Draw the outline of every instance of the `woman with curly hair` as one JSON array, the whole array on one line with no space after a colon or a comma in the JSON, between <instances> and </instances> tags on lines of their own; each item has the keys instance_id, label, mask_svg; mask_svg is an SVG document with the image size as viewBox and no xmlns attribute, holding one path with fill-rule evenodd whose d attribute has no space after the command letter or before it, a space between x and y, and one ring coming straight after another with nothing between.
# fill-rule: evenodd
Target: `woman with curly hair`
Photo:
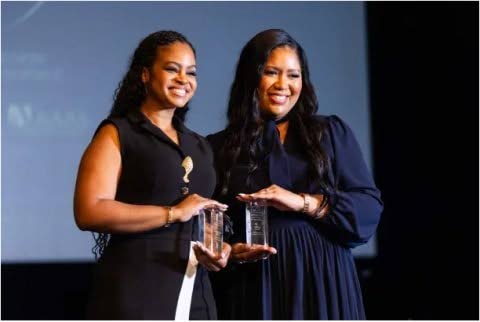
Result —
<instances>
[{"instance_id":1,"label":"woman with curly hair","mask_svg":"<svg viewBox=\"0 0 480 322\"><path fill-rule=\"evenodd\" d=\"M365 319L362 297L351 248L367 242L375 232L383 206L380 195L366 166L356 139L347 124L338 117L317 115L317 100L310 79L306 56L301 46L284 30L273 29L261 32L252 38L243 48L238 62L228 105L228 123L225 130L207 137L214 150L218 181L215 196L219 200L229 205L229 214L233 222L234 234L230 242L232 247L228 269L211 275L220 319L290 320L325 319ZM245 202L259 199L268 205L269 246L251 246L245 243Z\"/></svg>"},{"instance_id":2,"label":"woman with curly hair","mask_svg":"<svg viewBox=\"0 0 480 322\"><path fill-rule=\"evenodd\" d=\"M215 188L215 175L212 152L207 141L187 128L183 123L188 108L187 104L194 94L197 87L195 53L193 46L183 35L173 31L160 31L151 34L141 41L132 57L129 69L117 89L111 113L99 126L80 163L74 198L75 219L79 229L97 232L95 254L100 256L95 269L94 283L87 310L87 319L216 319L216 311L207 270L217 271L226 265L230 247L225 243L222 255L216 256L195 242L197 234L194 217L203 207L218 207L225 210L226 206L210 198Z\"/></svg>"}]
</instances>

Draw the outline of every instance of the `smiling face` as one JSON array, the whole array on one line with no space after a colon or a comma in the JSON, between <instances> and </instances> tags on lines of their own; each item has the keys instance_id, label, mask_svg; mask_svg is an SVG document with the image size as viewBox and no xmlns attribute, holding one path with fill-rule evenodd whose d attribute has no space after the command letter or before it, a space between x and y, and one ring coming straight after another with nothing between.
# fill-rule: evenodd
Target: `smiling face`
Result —
<instances>
[{"instance_id":1,"label":"smiling face","mask_svg":"<svg viewBox=\"0 0 480 322\"><path fill-rule=\"evenodd\" d=\"M260 109L262 114L268 117L272 117L277 120L282 118L287 115L294 106L298 100L302 89L302 78L300 62L296 51L289 47L278 47L271 52L267 60L257 89Z\"/></svg>"},{"instance_id":2,"label":"smiling face","mask_svg":"<svg viewBox=\"0 0 480 322\"><path fill-rule=\"evenodd\" d=\"M149 101L163 108L180 108L185 106L194 94L197 87L196 74L196 67L195 56L192 50L188 44L180 42L175 42L167 46L162 46L157 48L157 56L153 66L149 69L145 68L142 74L142 81L145 85L146 89L146 101Z\"/></svg>"}]
</instances>

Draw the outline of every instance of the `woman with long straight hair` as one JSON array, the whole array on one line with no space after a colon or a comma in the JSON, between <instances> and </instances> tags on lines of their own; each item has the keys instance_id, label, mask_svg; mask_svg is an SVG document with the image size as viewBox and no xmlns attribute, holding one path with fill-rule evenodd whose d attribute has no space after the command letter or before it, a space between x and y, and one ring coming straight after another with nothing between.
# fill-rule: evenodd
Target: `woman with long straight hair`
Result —
<instances>
[{"instance_id":1,"label":"woman with long straight hair","mask_svg":"<svg viewBox=\"0 0 480 322\"><path fill-rule=\"evenodd\" d=\"M317 115L317 101L310 77L306 56L301 46L284 30L272 29L259 32L242 49L231 88L228 106L228 123L225 130L207 137L215 152L215 164L217 171L217 185L214 197L229 206L229 214L233 222L234 234L230 241L232 248L228 269L211 275L220 319L281 319L365 319L362 297L351 248L366 243L375 232L383 206L380 195L366 166L358 144L351 129L339 117ZM249 245L245 243L245 202L259 199L268 205L269 246Z\"/></svg>"}]
</instances>

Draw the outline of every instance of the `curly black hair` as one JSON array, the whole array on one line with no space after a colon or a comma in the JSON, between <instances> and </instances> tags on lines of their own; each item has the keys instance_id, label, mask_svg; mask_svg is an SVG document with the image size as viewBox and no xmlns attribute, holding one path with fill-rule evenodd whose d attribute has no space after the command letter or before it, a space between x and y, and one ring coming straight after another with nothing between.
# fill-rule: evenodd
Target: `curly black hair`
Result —
<instances>
[{"instance_id":1,"label":"curly black hair","mask_svg":"<svg viewBox=\"0 0 480 322\"><path fill-rule=\"evenodd\" d=\"M114 102L110 112L109 117L124 116L130 111L139 109L145 98L145 87L141 77L144 68L151 69L157 56L157 48L161 46L167 46L176 42L187 43L192 50L195 56L196 54L195 49L185 36L175 31L158 31L149 35L140 42L131 58L129 68L122 80L119 83L117 88L114 93ZM92 233L96 245L91 249L96 260L102 255L111 235L107 233ZM188 103L186 106L175 110L175 116L183 122L188 111Z\"/></svg>"},{"instance_id":2,"label":"curly black hair","mask_svg":"<svg viewBox=\"0 0 480 322\"><path fill-rule=\"evenodd\" d=\"M131 110L135 109L139 109L145 98L145 86L141 78L144 68L150 69L153 65L155 61L157 53L158 46L167 46L175 42L180 42L189 45L195 55L197 55L193 46L184 35L174 31L158 31L149 35L140 42L132 57L128 71L120 82L114 94L114 102L109 116L123 116ZM184 121L188 108L188 104L183 108L176 109L175 115Z\"/></svg>"}]
</instances>

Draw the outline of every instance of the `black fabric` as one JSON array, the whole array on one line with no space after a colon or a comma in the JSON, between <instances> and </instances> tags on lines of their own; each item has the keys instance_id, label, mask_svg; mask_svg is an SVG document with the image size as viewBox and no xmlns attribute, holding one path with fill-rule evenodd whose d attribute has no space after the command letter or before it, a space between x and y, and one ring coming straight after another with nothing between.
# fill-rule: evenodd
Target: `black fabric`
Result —
<instances>
[{"instance_id":1,"label":"black fabric","mask_svg":"<svg viewBox=\"0 0 480 322\"><path fill-rule=\"evenodd\" d=\"M270 181L272 184L276 184L288 190L292 188L292 184L290 174L287 155L280 140L279 133L274 120L269 120L265 122L260 150L265 157L268 158L268 165Z\"/></svg>"},{"instance_id":2,"label":"black fabric","mask_svg":"<svg viewBox=\"0 0 480 322\"><path fill-rule=\"evenodd\" d=\"M322 138L322 144L332 165L327 184L333 187L331 210L324 220L315 220L299 212L285 212L268 207L269 243L279 252L265 260L239 265L230 264L227 270L211 274L219 319L249 320L278 319L282 320L301 319L365 319L362 297L354 261L350 248L365 243L374 234L383 206L380 195L366 166L359 147L350 128L336 116L320 117L316 120L325 126L326 130ZM238 193L256 191L275 183L291 184L291 192L317 194L323 193L322 184L308 175L308 161L303 146L298 144L299 140L296 126L291 121L283 147L276 142L267 141L273 137L268 135L263 148L270 151L270 158L253 175L252 185L247 187L245 178L248 173L248 159L242 157L233 167L227 196L214 196L229 205L228 214L232 217L234 232L230 242L245 242L245 205L234 198ZM207 137L215 151L219 151L225 139L224 131ZM287 158L288 171L276 169L276 161ZM271 127L265 133L274 134ZM215 162L221 162L217 153Z\"/></svg>"},{"instance_id":3,"label":"black fabric","mask_svg":"<svg viewBox=\"0 0 480 322\"><path fill-rule=\"evenodd\" d=\"M87 318L95 319L174 319L178 297L188 260L191 240L197 240L195 217L186 223L174 223L167 227L162 227L141 233L113 235L103 255L96 266L93 288L88 307ZM106 124L113 124L118 130L121 148L122 171L119 180L115 199L127 203L141 205L175 205L184 198L181 191L185 184L182 179L185 171L181 166L182 161L188 154L193 160L194 166L189 176L190 182L189 191L205 197L211 197L215 183L212 152L206 140L188 129L176 119L174 123L179 136L179 147L140 112L134 112L123 118L113 118L105 120L100 124L99 129ZM194 315L202 319L216 319L216 311L209 280L202 272L203 268L199 266L199 274L195 280L192 309L195 309Z\"/></svg>"}]
</instances>

